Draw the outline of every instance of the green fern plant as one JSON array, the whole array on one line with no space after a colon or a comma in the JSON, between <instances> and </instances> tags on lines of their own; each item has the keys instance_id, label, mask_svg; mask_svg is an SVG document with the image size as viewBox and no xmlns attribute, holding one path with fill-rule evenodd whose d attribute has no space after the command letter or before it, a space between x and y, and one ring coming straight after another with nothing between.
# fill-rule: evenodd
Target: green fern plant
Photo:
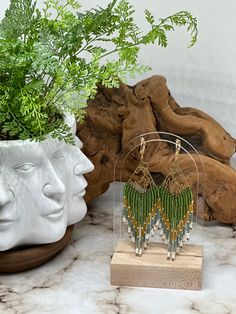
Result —
<instances>
[{"instance_id":1,"label":"green fern plant","mask_svg":"<svg viewBox=\"0 0 236 314\"><path fill-rule=\"evenodd\" d=\"M58 138L67 142L72 142L72 137L69 132L69 127L63 122L63 117L66 112L75 113L78 119L82 120L87 99L95 97L98 82L108 87L115 87L119 85L120 80L125 80L127 74L133 75L138 72L146 72L149 68L138 64L137 58L142 45L153 43L163 47L167 47L167 31L173 31L175 26L186 26L191 36L190 47L197 41L197 20L189 12L183 11L155 21L153 14L146 9L145 14L146 20L151 29L145 33L135 24L133 15L134 10L127 0L112 0L106 8L97 7L84 12L76 0L66 0L63 4L58 0L46 0L41 11L36 7L36 1L30 0L12 0L0 25L0 139L31 139L42 140L49 133Z\"/></svg>"}]
</instances>

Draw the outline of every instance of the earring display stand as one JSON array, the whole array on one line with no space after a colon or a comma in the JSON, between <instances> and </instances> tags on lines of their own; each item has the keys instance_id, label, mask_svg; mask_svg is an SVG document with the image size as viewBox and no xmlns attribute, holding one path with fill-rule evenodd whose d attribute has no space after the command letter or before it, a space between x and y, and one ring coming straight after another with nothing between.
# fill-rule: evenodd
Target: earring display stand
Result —
<instances>
[{"instance_id":1,"label":"earring display stand","mask_svg":"<svg viewBox=\"0 0 236 314\"><path fill-rule=\"evenodd\" d=\"M137 252L137 238L135 238L129 233L131 238L133 238L133 242L128 239L127 235L122 222L122 209L117 207L117 201L114 210L114 235L116 238L113 255L110 266L110 274L111 284L117 286L149 287L158 288L183 289L190 290L200 290L202 286L203 245L191 244L187 241L174 251L174 258L172 250L169 254L167 259L167 244L161 241L156 242L151 238L146 249ZM200 163L198 159L197 163L185 147L190 143L181 138L185 142L184 148L180 145L176 146L176 142L180 143L180 138L176 139L175 135L168 133L168 140L161 139L157 133L158 139L156 140L154 136L145 139L145 143L154 142L167 142L178 148L177 155L181 149L187 153L193 162L198 180L197 188L195 192L195 212L197 211L198 203L197 195L204 195L204 191L201 183L201 192L199 181L204 182L204 178L199 178L199 173L204 173L203 169L198 169ZM130 149L131 145L128 146L130 150L123 160L122 164L124 164L127 157L130 154L137 148L142 147L142 138L146 135L142 135L135 139L134 149ZM185 240L189 238L189 229L185 235ZM135 219L135 223L134 228L131 224L131 230L137 229ZM194 152L195 156L199 156L195 149L191 147ZM116 195L121 201L121 195ZM141 145L136 143L141 140ZM173 140L170 140L171 136L173 136ZM141 158L144 154L141 150L142 153Z\"/></svg>"},{"instance_id":2,"label":"earring display stand","mask_svg":"<svg viewBox=\"0 0 236 314\"><path fill-rule=\"evenodd\" d=\"M111 284L117 286L149 287L162 288L184 289L191 290L200 290L202 283L202 271L203 251L203 247L199 245L185 245L182 249L175 261L169 261L166 257L166 246L162 243L150 243L147 250L142 256L136 256L133 252L133 244L128 240L120 240L115 249L111 262L110 268Z\"/></svg>"}]
</instances>

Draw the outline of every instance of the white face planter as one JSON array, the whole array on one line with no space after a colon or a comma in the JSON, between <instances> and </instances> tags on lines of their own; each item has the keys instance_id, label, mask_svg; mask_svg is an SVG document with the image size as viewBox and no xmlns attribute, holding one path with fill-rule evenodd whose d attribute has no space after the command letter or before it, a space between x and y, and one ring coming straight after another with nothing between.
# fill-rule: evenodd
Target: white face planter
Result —
<instances>
[{"instance_id":1,"label":"white face planter","mask_svg":"<svg viewBox=\"0 0 236 314\"><path fill-rule=\"evenodd\" d=\"M57 140L46 140L42 142L18 141L0 142L0 251L4 251L19 245L30 244L38 244L54 242L62 238L68 225L72 224L81 220L84 216L86 212L86 205L83 199L87 183L82 174L93 171L93 165L81 151L81 142L77 140L78 144L76 146L68 145Z\"/></svg>"}]
</instances>

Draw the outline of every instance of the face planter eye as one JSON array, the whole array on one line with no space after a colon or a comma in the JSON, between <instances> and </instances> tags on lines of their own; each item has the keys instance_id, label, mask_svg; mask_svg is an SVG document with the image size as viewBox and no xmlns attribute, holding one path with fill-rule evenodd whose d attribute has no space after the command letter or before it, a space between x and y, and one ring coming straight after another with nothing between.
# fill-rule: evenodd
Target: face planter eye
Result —
<instances>
[{"instance_id":1,"label":"face planter eye","mask_svg":"<svg viewBox=\"0 0 236 314\"><path fill-rule=\"evenodd\" d=\"M14 166L14 169L19 172L24 173L32 171L34 169L35 165L29 162L25 163L24 163Z\"/></svg>"},{"instance_id":2,"label":"face planter eye","mask_svg":"<svg viewBox=\"0 0 236 314\"><path fill-rule=\"evenodd\" d=\"M61 149L59 150L53 154L52 155L50 159L53 160L63 160L64 158L63 150Z\"/></svg>"}]
</instances>

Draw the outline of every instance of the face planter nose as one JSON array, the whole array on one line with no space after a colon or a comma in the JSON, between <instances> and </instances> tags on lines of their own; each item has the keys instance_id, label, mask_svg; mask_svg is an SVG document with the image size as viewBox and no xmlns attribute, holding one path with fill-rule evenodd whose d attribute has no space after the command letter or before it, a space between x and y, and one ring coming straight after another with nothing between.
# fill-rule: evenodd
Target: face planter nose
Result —
<instances>
[{"instance_id":1,"label":"face planter nose","mask_svg":"<svg viewBox=\"0 0 236 314\"><path fill-rule=\"evenodd\" d=\"M59 200L61 197L65 192L65 186L56 173L52 167L50 167L50 170L51 174L49 180L48 178L48 183L44 185L43 190L43 194L46 196L55 200Z\"/></svg>"},{"instance_id":2,"label":"face planter nose","mask_svg":"<svg viewBox=\"0 0 236 314\"><path fill-rule=\"evenodd\" d=\"M13 201L14 196L13 192L9 189L4 188L3 185L0 185L0 232L8 230L15 222L17 219L17 217L15 217L15 213L11 212L13 211L8 209L11 209L5 206L9 204Z\"/></svg>"},{"instance_id":3,"label":"face planter nose","mask_svg":"<svg viewBox=\"0 0 236 314\"><path fill-rule=\"evenodd\" d=\"M42 216L47 219L53 223L56 223L56 221L60 221L63 217L64 213L64 201L63 196L65 192L65 186L62 181L61 181L52 167L51 167L50 171L51 175L49 179L49 183L45 184L43 188L43 194L48 198L56 202L54 205L49 207L46 212L44 212Z\"/></svg>"},{"instance_id":4,"label":"face planter nose","mask_svg":"<svg viewBox=\"0 0 236 314\"><path fill-rule=\"evenodd\" d=\"M10 189L6 189L1 183L0 186L0 207L2 207L8 203L10 203L13 199L14 198L13 193Z\"/></svg>"},{"instance_id":5,"label":"face planter nose","mask_svg":"<svg viewBox=\"0 0 236 314\"><path fill-rule=\"evenodd\" d=\"M88 173L94 170L94 166L86 156L80 150L80 154L78 162L74 167L73 172L75 176L78 176L83 174Z\"/></svg>"}]
</instances>

